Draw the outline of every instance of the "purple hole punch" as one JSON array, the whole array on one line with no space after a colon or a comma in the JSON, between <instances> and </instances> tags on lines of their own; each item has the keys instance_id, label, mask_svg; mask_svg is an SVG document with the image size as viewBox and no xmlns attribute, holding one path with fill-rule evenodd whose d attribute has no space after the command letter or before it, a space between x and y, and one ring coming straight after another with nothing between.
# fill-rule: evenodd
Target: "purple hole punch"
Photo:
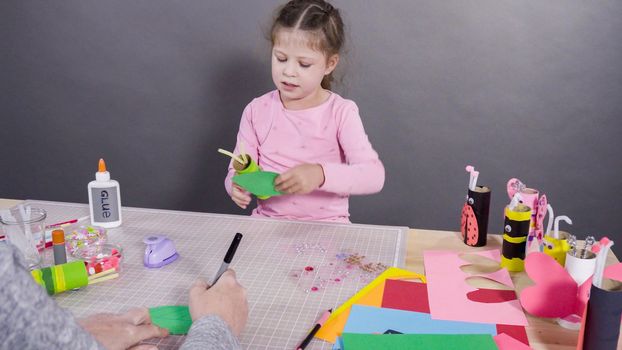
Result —
<instances>
[{"instance_id":1,"label":"purple hole punch","mask_svg":"<svg viewBox=\"0 0 622 350\"><path fill-rule=\"evenodd\" d=\"M179 256L172 241L165 236L157 235L152 235L144 238L143 242L147 245L144 256L144 265L149 268L158 268L171 263L176 260Z\"/></svg>"}]
</instances>

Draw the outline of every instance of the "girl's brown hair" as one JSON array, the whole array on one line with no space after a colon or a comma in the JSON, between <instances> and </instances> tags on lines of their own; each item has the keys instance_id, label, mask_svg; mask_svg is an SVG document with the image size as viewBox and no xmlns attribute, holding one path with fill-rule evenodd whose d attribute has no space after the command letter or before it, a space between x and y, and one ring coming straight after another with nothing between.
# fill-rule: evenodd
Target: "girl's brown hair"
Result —
<instances>
[{"instance_id":1,"label":"girl's brown hair","mask_svg":"<svg viewBox=\"0 0 622 350\"><path fill-rule=\"evenodd\" d=\"M284 29L303 30L312 35L312 40L311 45L315 48L321 51L328 57L340 52L344 44L345 39L343 22L338 9L334 8L331 4L323 0L291 0L279 10L270 32L270 38L273 46L275 44L276 36L280 29ZM323 89L330 89L333 76L332 72L323 78L321 85Z\"/></svg>"}]
</instances>

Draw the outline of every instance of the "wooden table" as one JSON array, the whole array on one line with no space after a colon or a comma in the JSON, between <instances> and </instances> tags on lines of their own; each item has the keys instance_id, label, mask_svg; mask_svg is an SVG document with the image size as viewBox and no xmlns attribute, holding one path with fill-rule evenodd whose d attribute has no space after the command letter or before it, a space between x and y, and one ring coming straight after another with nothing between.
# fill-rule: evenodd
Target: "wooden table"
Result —
<instances>
[{"instance_id":1,"label":"wooden table","mask_svg":"<svg viewBox=\"0 0 622 350\"><path fill-rule=\"evenodd\" d=\"M501 249L502 239L500 235L488 235L488 243L485 247L475 248L467 246L461 240L458 232L411 229L408 235L406 254L406 268L424 275L423 254L424 250L450 250L464 252L471 252L490 249ZM527 314L528 322L527 333L533 349L566 350L576 349L578 332L565 329L561 327L552 319L545 319L533 317ZM524 272L511 274L517 293L532 283ZM0 209L8 208L21 202L20 200L0 199ZM607 266L619 261L611 250L607 260ZM493 287L483 283L481 287Z\"/></svg>"},{"instance_id":2,"label":"wooden table","mask_svg":"<svg viewBox=\"0 0 622 350\"><path fill-rule=\"evenodd\" d=\"M489 234L487 246L477 248L466 246L462 241L458 232L411 229L408 236L406 255L406 268L415 272L424 274L423 252L427 250L448 250L464 252L471 252L496 248L500 250L502 243L502 236ZM558 325L554 319L537 318L527 314L529 325L526 329L530 343L533 349L568 350L575 350L579 332L565 329ZM512 279L519 294L522 289L532 284L524 271L519 273L511 273ZM607 260L607 266L619 261L611 250ZM482 283L481 287L493 287Z\"/></svg>"}]
</instances>

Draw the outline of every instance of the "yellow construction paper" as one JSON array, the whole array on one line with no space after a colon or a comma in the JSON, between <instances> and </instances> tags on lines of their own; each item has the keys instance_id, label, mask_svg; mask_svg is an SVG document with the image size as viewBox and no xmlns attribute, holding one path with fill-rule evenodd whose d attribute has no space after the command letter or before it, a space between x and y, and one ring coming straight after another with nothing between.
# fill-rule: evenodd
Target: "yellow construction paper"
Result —
<instances>
[{"instance_id":1,"label":"yellow construction paper","mask_svg":"<svg viewBox=\"0 0 622 350\"><path fill-rule=\"evenodd\" d=\"M394 267L390 267L333 312L329 318L316 334L315 337L331 343L335 342L337 337L342 333L349 315L352 304L381 307L385 283L386 279L418 279L425 283L425 276L414 272Z\"/></svg>"}]
</instances>

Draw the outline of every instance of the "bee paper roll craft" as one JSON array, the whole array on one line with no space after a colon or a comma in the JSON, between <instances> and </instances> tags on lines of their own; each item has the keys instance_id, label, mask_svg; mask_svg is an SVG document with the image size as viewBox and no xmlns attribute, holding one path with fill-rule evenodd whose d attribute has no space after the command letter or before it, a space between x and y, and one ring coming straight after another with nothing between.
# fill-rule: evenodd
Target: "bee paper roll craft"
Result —
<instances>
[{"instance_id":1,"label":"bee paper roll craft","mask_svg":"<svg viewBox=\"0 0 622 350\"><path fill-rule=\"evenodd\" d=\"M530 226L531 218L531 208L518 202L520 199L520 194L516 193L511 203L505 209L504 229L501 262L501 266L510 271L516 272L524 270L524 262L526 251L526 244Z\"/></svg>"},{"instance_id":2,"label":"bee paper roll craft","mask_svg":"<svg viewBox=\"0 0 622 350\"><path fill-rule=\"evenodd\" d=\"M466 171L470 173L469 186L466 201L462 209L461 218L461 230L462 238L465 244L476 247L485 246L487 242L487 235L489 212L491 195L491 191L488 187L482 186L477 186L477 180L479 173L471 166L467 166Z\"/></svg>"}]
</instances>

